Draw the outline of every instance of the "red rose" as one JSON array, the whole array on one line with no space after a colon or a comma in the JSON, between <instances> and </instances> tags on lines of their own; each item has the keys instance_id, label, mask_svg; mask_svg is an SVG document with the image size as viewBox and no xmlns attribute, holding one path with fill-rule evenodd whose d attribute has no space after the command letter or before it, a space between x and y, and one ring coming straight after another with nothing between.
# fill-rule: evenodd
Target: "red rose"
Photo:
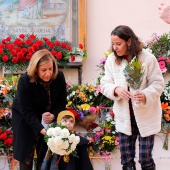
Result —
<instances>
[{"instance_id":1,"label":"red rose","mask_svg":"<svg viewBox=\"0 0 170 170\"><path fill-rule=\"evenodd\" d=\"M2 128L1 130L0 128L0 135L3 131Z\"/></svg>"},{"instance_id":2,"label":"red rose","mask_svg":"<svg viewBox=\"0 0 170 170\"><path fill-rule=\"evenodd\" d=\"M26 48L22 48L21 51L24 55L27 51L27 49Z\"/></svg>"},{"instance_id":3,"label":"red rose","mask_svg":"<svg viewBox=\"0 0 170 170\"><path fill-rule=\"evenodd\" d=\"M83 49L83 45L81 44L79 44L79 48L82 49Z\"/></svg>"},{"instance_id":4,"label":"red rose","mask_svg":"<svg viewBox=\"0 0 170 170\"><path fill-rule=\"evenodd\" d=\"M75 56L73 55L71 55L71 61L73 62L75 60Z\"/></svg>"},{"instance_id":5,"label":"red rose","mask_svg":"<svg viewBox=\"0 0 170 170\"><path fill-rule=\"evenodd\" d=\"M54 56L58 53L54 50L51 52L53 56Z\"/></svg>"},{"instance_id":6,"label":"red rose","mask_svg":"<svg viewBox=\"0 0 170 170\"><path fill-rule=\"evenodd\" d=\"M6 40L8 43L11 39L11 37L7 37Z\"/></svg>"},{"instance_id":7,"label":"red rose","mask_svg":"<svg viewBox=\"0 0 170 170\"><path fill-rule=\"evenodd\" d=\"M67 50L71 50L71 46L69 45L67 45L66 48Z\"/></svg>"},{"instance_id":8,"label":"red rose","mask_svg":"<svg viewBox=\"0 0 170 170\"><path fill-rule=\"evenodd\" d=\"M25 56L24 55L22 52L18 52L17 55L17 56L19 59Z\"/></svg>"},{"instance_id":9,"label":"red rose","mask_svg":"<svg viewBox=\"0 0 170 170\"><path fill-rule=\"evenodd\" d=\"M26 60L26 58L24 56L19 58L20 62L24 63Z\"/></svg>"},{"instance_id":10,"label":"red rose","mask_svg":"<svg viewBox=\"0 0 170 170\"><path fill-rule=\"evenodd\" d=\"M62 58L62 53L61 52L57 52L56 56L57 60L63 59Z\"/></svg>"},{"instance_id":11,"label":"red rose","mask_svg":"<svg viewBox=\"0 0 170 170\"><path fill-rule=\"evenodd\" d=\"M44 42L45 41L48 41L49 39L45 37L43 37Z\"/></svg>"},{"instance_id":12,"label":"red rose","mask_svg":"<svg viewBox=\"0 0 170 170\"><path fill-rule=\"evenodd\" d=\"M3 132L10 135L11 133L12 135L12 131L7 129L8 130L6 130Z\"/></svg>"},{"instance_id":13,"label":"red rose","mask_svg":"<svg viewBox=\"0 0 170 170\"><path fill-rule=\"evenodd\" d=\"M62 48L65 48L67 44L64 42L61 44Z\"/></svg>"},{"instance_id":14,"label":"red rose","mask_svg":"<svg viewBox=\"0 0 170 170\"><path fill-rule=\"evenodd\" d=\"M60 46L60 41L56 41L53 43L57 46Z\"/></svg>"},{"instance_id":15,"label":"red rose","mask_svg":"<svg viewBox=\"0 0 170 170\"><path fill-rule=\"evenodd\" d=\"M25 36L24 34L20 34L19 36L22 40L23 38L24 40Z\"/></svg>"},{"instance_id":16,"label":"red rose","mask_svg":"<svg viewBox=\"0 0 170 170\"><path fill-rule=\"evenodd\" d=\"M15 56L17 53L18 52L14 49L10 51L10 54L13 56Z\"/></svg>"},{"instance_id":17,"label":"red rose","mask_svg":"<svg viewBox=\"0 0 170 170\"><path fill-rule=\"evenodd\" d=\"M4 53L3 52L3 49L1 47L0 49L0 54Z\"/></svg>"},{"instance_id":18,"label":"red rose","mask_svg":"<svg viewBox=\"0 0 170 170\"><path fill-rule=\"evenodd\" d=\"M5 133L1 133L0 136L0 140L5 140L7 138L7 134Z\"/></svg>"},{"instance_id":19,"label":"red rose","mask_svg":"<svg viewBox=\"0 0 170 170\"><path fill-rule=\"evenodd\" d=\"M2 61L4 62L8 62L9 59L7 55L3 55L5 56L2 56Z\"/></svg>"},{"instance_id":20,"label":"red rose","mask_svg":"<svg viewBox=\"0 0 170 170\"><path fill-rule=\"evenodd\" d=\"M17 64L19 60L18 57L13 57L12 59L12 63Z\"/></svg>"},{"instance_id":21,"label":"red rose","mask_svg":"<svg viewBox=\"0 0 170 170\"><path fill-rule=\"evenodd\" d=\"M32 53L30 53L26 55L26 59L29 60L31 59L32 55Z\"/></svg>"},{"instance_id":22,"label":"red rose","mask_svg":"<svg viewBox=\"0 0 170 170\"><path fill-rule=\"evenodd\" d=\"M33 47L29 47L28 50L29 53L33 53L34 52L34 48Z\"/></svg>"},{"instance_id":23,"label":"red rose","mask_svg":"<svg viewBox=\"0 0 170 170\"><path fill-rule=\"evenodd\" d=\"M4 140L4 145L9 146L11 146L13 141L12 137L10 137Z\"/></svg>"},{"instance_id":24,"label":"red rose","mask_svg":"<svg viewBox=\"0 0 170 170\"><path fill-rule=\"evenodd\" d=\"M33 46L32 46L36 52L37 51L39 50L39 45L37 44L33 44Z\"/></svg>"},{"instance_id":25,"label":"red rose","mask_svg":"<svg viewBox=\"0 0 170 170\"><path fill-rule=\"evenodd\" d=\"M28 39L25 41L26 45L31 45L32 43L33 42L29 39Z\"/></svg>"},{"instance_id":26,"label":"red rose","mask_svg":"<svg viewBox=\"0 0 170 170\"><path fill-rule=\"evenodd\" d=\"M38 41L34 42L40 46L44 45L43 44L43 41L41 40L36 40Z\"/></svg>"},{"instance_id":27,"label":"red rose","mask_svg":"<svg viewBox=\"0 0 170 170\"><path fill-rule=\"evenodd\" d=\"M33 34L31 34L29 37L29 39L33 40L37 37Z\"/></svg>"},{"instance_id":28,"label":"red rose","mask_svg":"<svg viewBox=\"0 0 170 170\"><path fill-rule=\"evenodd\" d=\"M8 50L12 50L14 48L14 44L7 44L6 47Z\"/></svg>"}]
</instances>

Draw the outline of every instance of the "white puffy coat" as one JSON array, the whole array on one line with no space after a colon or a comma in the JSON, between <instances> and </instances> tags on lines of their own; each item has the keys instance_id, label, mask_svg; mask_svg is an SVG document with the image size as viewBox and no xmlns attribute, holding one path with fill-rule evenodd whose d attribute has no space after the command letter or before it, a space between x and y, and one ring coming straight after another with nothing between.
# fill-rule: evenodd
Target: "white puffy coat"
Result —
<instances>
[{"instance_id":1,"label":"white puffy coat","mask_svg":"<svg viewBox=\"0 0 170 170\"><path fill-rule=\"evenodd\" d=\"M135 107L134 103L132 98L132 105L138 128L142 137L146 137L158 133L161 129L161 122L162 112L160 99L160 95L162 94L164 87L164 80L156 58L152 54L145 50L143 50L139 53L138 58L145 64L145 72L142 84L139 90L145 94L146 98L146 103L142 103L139 107ZM129 108L129 104L127 100L123 100L118 96L114 96L114 91L116 87L120 86L127 89L128 85L127 84L124 76L123 71L127 62L124 58L119 66L115 62L115 57L113 53L108 56L105 66L105 74L103 78L102 76L101 83L101 90L104 95L113 100L114 100L113 111L115 113L116 127L118 131L128 135L132 134L131 130L130 113ZM130 92L133 92L133 89L130 89Z\"/></svg>"}]
</instances>

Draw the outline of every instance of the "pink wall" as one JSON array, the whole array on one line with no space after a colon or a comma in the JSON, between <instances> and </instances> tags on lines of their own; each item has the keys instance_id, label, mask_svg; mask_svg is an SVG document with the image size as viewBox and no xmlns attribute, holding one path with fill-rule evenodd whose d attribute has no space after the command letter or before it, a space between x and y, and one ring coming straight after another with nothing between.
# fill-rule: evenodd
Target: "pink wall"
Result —
<instances>
[{"instance_id":1,"label":"pink wall","mask_svg":"<svg viewBox=\"0 0 170 170\"><path fill-rule=\"evenodd\" d=\"M96 66L99 62L102 57L104 57L104 52L107 51L110 45L110 34L113 29L118 25L122 24L130 26L138 36L140 39L144 40L150 39L152 33L156 33L160 35L165 32L170 32L170 25L166 24L159 18L158 11L158 6L161 0L87 0L87 50L88 56L83 65L82 83L91 83L92 80L98 77L99 73ZM170 0L165 0L163 1L170 5Z\"/></svg>"}]
</instances>

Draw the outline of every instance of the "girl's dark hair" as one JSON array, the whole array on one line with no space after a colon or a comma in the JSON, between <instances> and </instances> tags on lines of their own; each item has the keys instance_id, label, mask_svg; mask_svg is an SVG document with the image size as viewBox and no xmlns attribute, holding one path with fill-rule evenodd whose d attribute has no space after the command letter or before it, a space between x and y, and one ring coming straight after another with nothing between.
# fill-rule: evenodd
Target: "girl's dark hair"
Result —
<instances>
[{"instance_id":1,"label":"girl's dark hair","mask_svg":"<svg viewBox=\"0 0 170 170\"><path fill-rule=\"evenodd\" d=\"M142 44L138 37L135 34L131 28L127 26L123 25L120 25L116 27L111 33L111 35L115 35L124 40L127 42L130 38L131 40L131 44L129 48L129 54L131 57L132 59L135 55L136 57L142 49ZM123 58L117 55L113 48L113 46L111 46L112 52L114 52L115 55L117 59L117 61L120 65L120 63Z\"/></svg>"}]
</instances>

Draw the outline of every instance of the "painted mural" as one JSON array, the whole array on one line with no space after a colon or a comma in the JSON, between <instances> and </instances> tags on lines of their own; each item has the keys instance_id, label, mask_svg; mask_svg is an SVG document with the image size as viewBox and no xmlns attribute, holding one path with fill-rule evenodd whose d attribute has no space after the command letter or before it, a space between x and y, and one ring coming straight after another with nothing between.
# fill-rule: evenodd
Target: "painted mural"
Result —
<instances>
[{"instance_id":1,"label":"painted mural","mask_svg":"<svg viewBox=\"0 0 170 170\"><path fill-rule=\"evenodd\" d=\"M39 37L46 37L50 38L51 37L56 36L58 40L67 40L71 42L72 40L72 5L72 0L0 0L0 39L4 38L8 35L15 35L17 36L22 33L27 34L33 33L37 35Z\"/></svg>"}]
</instances>

